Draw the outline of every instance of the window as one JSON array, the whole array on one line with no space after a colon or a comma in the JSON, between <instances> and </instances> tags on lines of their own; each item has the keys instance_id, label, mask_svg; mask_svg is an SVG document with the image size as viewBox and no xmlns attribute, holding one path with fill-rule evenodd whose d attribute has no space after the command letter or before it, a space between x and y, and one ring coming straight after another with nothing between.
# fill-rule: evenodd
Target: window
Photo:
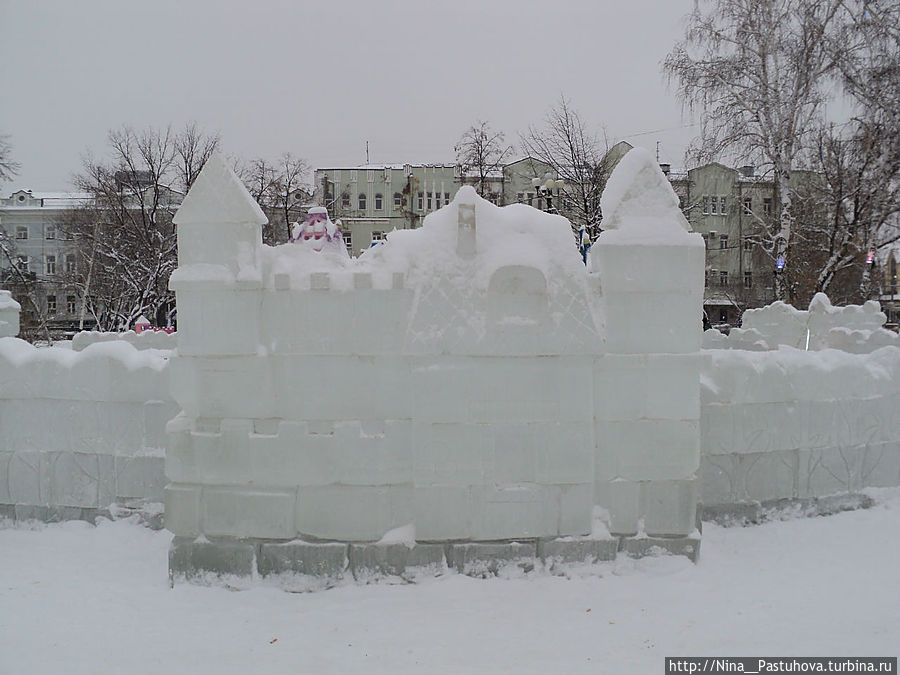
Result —
<instances>
[{"instance_id":1,"label":"window","mask_svg":"<svg viewBox=\"0 0 900 675\"><path fill-rule=\"evenodd\" d=\"M367 207L367 203L366 202L367 198L366 194L362 192L358 194L358 209L361 211L365 211Z\"/></svg>"},{"instance_id":2,"label":"window","mask_svg":"<svg viewBox=\"0 0 900 675\"><path fill-rule=\"evenodd\" d=\"M744 271L744 287L748 289L752 288L752 271Z\"/></svg>"},{"instance_id":3,"label":"window","mask_svg":"<svg viewBox=\"0 0 900 675\"><path fill-rule=\"evenodd\" d=\"M28 226L16 226L15 231L15 240L28 240Z\"/></svg>"},{"instance_id":4,"label":"window","mask_svg":"<svg viewBox=\"0 0 900 675\"><path fill-rule=\"evenodd\" d=\"M55 295L47 295L47 308L48 314L55 314L57 310L57 299Z\"/></svg>"},{"instance_id":5,"label":"window","mask_svg":"<svg viewBox=\"0 0 900 675\"><path fill-rule=\"evenodd\" d=\"M725 323L729 320L728 319L727 309L723 308L719 310L719 322L721 323Z\"/></svg>"},{"instance_id":6,"label":"window","mask_svg":"<svg viewBox=\"0 0 900 675\"><path fill-rule=\"evenodd\" d=\"M720 215L727 215L727 196L720 196Z\"/></svg>"},{"instance_id":7,"label":"window","mask_svg":"<svg viewBox=\"0 0 900 675\"><path fill-rule=\"evenodd\" d=\"M422 211L424 207L424 194L423 192L419 192L417 196L417 206L419 211Z\"/></svg>"},{"instance_id":8,"label":"window","mask_svg":"<svg viewBox=\"0 0 900 675\"><path fill-rule=\"evenodd\" d=\"M715 195L710 198L710 211L711 215L717 215L718 211L718 199Z\"/></svg>"},{"instance_id":9,"label":"window","mask_svg":"<svg viewBox=\"0 0 900 675\"><path fill-rule=\"evenodd\" d=\"M728 235L724 234L720 235L720 241L719 239L720 247L719 245L720 250L727 250L728 246Z\"/></svg>"},{"instance_id":10,"label":"window","mask_svg":"<svg viewBox=\"0 0 900 675\"><path fill-rule=\"evenodd\" d=\"M763 211L766 216L772 216L772 199L767 197L763 199Z\"/></svg>"},{"instance_id":11,"label":"window","mask_svg":"<svg viewBox=\"0 0 900 675\"><path fill-rule=\"evenodd\" d=\"M518 192L516 198L518 203L524 203L525 199L525 193L523 192Z\"/></svg>"},{"instance_id":12,"label":"window","mask_svg":"<svg viewBox=\"0 0 900 675\"><path fill-rule=\"evenodd\" d=\"M709 200L708 196L703 196L702 199L702 214L708 214L709 212Z\"/></svg>"},{"instance_id":13,"label":"window","mask_svg":"<svg viewBox=\"0 0 900 675\"><path fill-rule=\"evenodd\" d=\"M352 255L352 236L351 232L347 231L342 233L342 237L345 245L349 253Z\"/></svg>"},{"instance_id":14,"label":"window","mask_svg":"<svg viewBox=\"0 0 900 675\"><path fill-rule=\"evenodd\" d=\"M372 245L375 245L376 243L385 241L385 236L383 231L373 231L372 234L372 240L371 238Z\"/></svg>"},{"instance_id":15,"label":"window","mask_svg":"<svg viewBox=\"0 0 900 675\"><path fill-rule=\"evenodd\" d=\"M45 229L45 240L56 240L56 225L47 225Z\"/></svg>"},{"instance_id":16,"label":"window","mask_svg":"<svg viewBox=\"0 0 900 675\"><path fill-rule=\"evenodd\" d=\"M710 284L710 278L711 274L710 270L706 270L705 273L705 287L708 288Z\"/></svg>"},{"instance_id":17,"label":"window","mask_svg":"<svg viewBox=\"0 0 900 675\"><path fill-rule=\"evenodd\" d=\"M69 314L74 314L76 310L76 297L73 295L68 295L66 299L66 312Z\"/></svg>"},{"instance_id":18,"label":"window","mask_svg":"<svg viewBox=\"0 0 900 675\"><path fill-rule=\"evenodd\" d=\"M358 174L357 175L357 170L351 170L350 173L350 181L352 182L356 182Z\"/></svg>"},{"instance_id":19,"label":"window","mask_svg":"<svg viewBox=\"0 0 900 675\"><path fill-rule=\"evenodd\" d=\"M743 242L743 250L746 252L752 252L753 248L753 242L750 240L745 238Z\"/></svg>"},{"instance_id":20,"label":"window","mask_svg":"<svg viewBox=\"0 0 900 675\"><path fill-rule=\"evenodd\" d=\"M723 270L719 272L719 285L723 287L728 286L728 272Z\"/></svg>"},{"instance_id":21,"label":"window","mask_svg":"<svg viewBox=\"0 0 900 675\"><path fill-rule=\"evenodd\" d=\"M427 205L427 210L432 210L432 193L428 192L427 195L426 199Z\"/></svg>"},{"instance_id":22,"label":"window","mask_svg":"<svg viewBox=\"0 0 900 675\"><path fill-rule=\"evenodd\" d=\"M67 273L71 273L75 272L75 268L76 260L75 254L66 254L65 259L65 270Z\"/></svg>"},{"instance_id":23,"label":"window","mask_svg":"<svg viewBox=\"0 0 900 675\"><path fill-rule=\"evenodd\" d=\"M394 210L400 210L402 203L402 194L396 191L393 195L393 204Z\"/></svg>"},{"instance_id":24,"label":"window","mask_svg":"<svg viewBox=\"0 0 900 675\"><path fill-rule=\"evenodd\" d=\"M47 275L56 275L56 255L47 255L45 261L45 269Z\"/></svg>"},{"instance_id":25,"label":"window","mask_svg":"<svg viewBox=\"0 0 900 675\"><path fill-rule=\"evenodd\" d=\"M745 215L752 215L752 198L748 196L743 198L743 210Z\"/></svg>"},{"instance_id":26,"label":"window","mask_svg":"<svg viewBox=\"0 0 900 675\"><path fill-rule=\"evenodd\" d=\"M349 208L350 206L350 195L348 192L344 192L341 196L341 203L343 208Z\"/></svg>"},{"instance_id":27,"label":"window","mask_svg":"<svg viewBox=\"0 0 900 675\"><path fill-rule=\"evenodd\" d=\"M448 192L444 192L444 204L445 206L449 204L450 202L450 193Z\"/></svg>"},{"instance_id":28,"label":"window","mask_svg":"<svg viewBox=\"0 0 900 675\"><path fill-rule=\"evenodd\" d=\"M376 193L375 198L375 211L379 211L383 210L383 195L380 193Z\"/></svg>"}]
</instances>

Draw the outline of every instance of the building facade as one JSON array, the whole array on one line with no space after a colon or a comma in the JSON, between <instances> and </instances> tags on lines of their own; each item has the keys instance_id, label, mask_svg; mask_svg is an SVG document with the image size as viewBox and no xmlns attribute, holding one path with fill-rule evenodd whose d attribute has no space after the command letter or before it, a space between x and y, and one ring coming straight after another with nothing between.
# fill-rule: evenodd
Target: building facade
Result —
<instances>
[{"instance_id":1,"label":"building facade","mask_svg":"<svg viewBox=\"0 0 900 675\"><path fill-rule=\"evenodd\" d=\"M398 164L321 168L315 170L316 200L327 208L332 220L340 219L348 251L355 256L384 238L387 233L395 229L413 229L420 227L426 215L450 203L461 185L472 183L471 177L463 176L457 164ZM533 185L533 179L543 177L552 167L529 157L505 165L488 178L487 198L498 206L520 202L546 211L553 201Z\"/></svg>"},{"instance_id":2,"label":"building facade","mask_svg":"<svg viewBox=\"0 0 900 675\"><path fill-rule=\"evenodd\" d=\"M52 332L75 330L78 326L80 310L80 297L77 291L66 279L74 274L79 263L76 243L60 225L60 217L66 212L83 204L89 197L83 193L38 192L19 190L0 200L0 228L4 230L7 250L0 257L0 284L11 291L22 306L22 328L36 325L41 317L46 319L48 329Z\"/></svg>"}]
</instances>

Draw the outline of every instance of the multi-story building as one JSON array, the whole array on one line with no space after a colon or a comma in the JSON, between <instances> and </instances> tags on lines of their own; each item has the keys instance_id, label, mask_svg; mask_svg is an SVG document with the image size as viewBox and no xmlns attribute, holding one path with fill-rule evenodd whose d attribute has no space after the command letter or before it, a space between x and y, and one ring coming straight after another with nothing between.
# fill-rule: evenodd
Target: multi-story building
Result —
<instances>
[{"instance_id":1,"label":"multi-story building","mask_svg":"<svg viewBox=\"0 0 900 675\"><path fill-rule=\"evenodd\" d=\"M64 280L74 272L78 263L78 253L76 244L59 224L59 219L62 214L84 203L88 198L87 194L20 190L0 200L0 226L5 232L10 255L0 254L0 284L12 291L22 306L22 326L26 327L35 323L39 315L46 317L48 326L52 331L71 330L78 326L80 298L76 290Z\"/></svg>"},{"instance_id":2,"label":"multi-story building","mask_svg":"<svg viewBox=\"0 0 900 675\"><path fill-rule=\"evenodd\" d=\"M882 294L880 298L882 309L887 316L887 322L896 327L900 322L900 246L893 246L879 257L878 264L883 276L880 285Z\"/></svg>"},{"instance_id":3,"label":"multi-story building","mask_svg":"<svg viewBox=\"0 0 900 675\"><path fill-rule=\"evenodd\" d=\"M419 227L427 214L449 204L462 184L471 184L473 178L464 176L456 164L398 164L324 168L315 170L316 199L327 207L333 220L340 219L346 244L351 255L357 255L395 229L413 229ZM547 208L547 198L533 185L532 180L543 176L551 170L549 166L529 157L502 166L502 170L489 175L487 192L489 200L501 206L517 202L527 203L539 208Z\"/></svg>"}]
</instances>

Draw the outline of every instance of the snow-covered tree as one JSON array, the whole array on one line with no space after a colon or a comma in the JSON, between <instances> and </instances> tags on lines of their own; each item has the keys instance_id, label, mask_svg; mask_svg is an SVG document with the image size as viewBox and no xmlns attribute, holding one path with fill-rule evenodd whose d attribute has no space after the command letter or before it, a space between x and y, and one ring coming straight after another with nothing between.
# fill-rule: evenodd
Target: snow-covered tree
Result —
<instances>
[{"instance_id":1,"label":"snow-covered tree","mask_svg":"<svg viewBox=\"0 0 900 675\"><path fill-rule=\"evenodd\" d=\"M165 129L135 130L127 126L108 132L108 157L99 160L90 155L85 158L82 172L74 178L77 188L91 196L86 205L69 213L62 219L61 229L77 241L80 262L66 280L80 291L82 321L89 314L101 330L118 330L129 328L142 313L160 323L169 323L174 317L174 295L168 288L169 276L178 264L175 229L172 219L188 188L219 143L219 135L207 135L191 123L181 132Z\"/></svg>"},{"instance_id":2,"label":"snow-covered tree","mask_svg":"<svg viewBox=\"0 0 900 675\"><path fill-rule=\"evenodd\" d=\"M257 158L247 162L237 162L236 171L253 198L260 206L270 221L263 227L263 241L269 245L287 242L289 238L291 223L302 217L301 206L310 200L313 191L309 181L311 170L309 164L303 159L287 151L275 163L263 158Z\"/></svg>"},{"instance_id":3,"label":"snow-covered tree","mask_svg":"<svg viewBox=\"0 0 900 675\"><path fill-rule=\"evenodd\" d=\"M493 130L488 122L479 120L475 124L465 131L455 146L456 159L463 176L474 182L474 186L479 195L485 198L489 197L491 185L489 178L501 171L504 164L511 156L514 150L513 146L505 143L505 136L503 132Z\"/></svg>"},{"instance_id":4,"label":"snow-covered tree","mask_svg":"<svg viewBox=\"0 0 900 675\"><path fill-rule=\"evenodd\" d=\"M610 168L606 165L607 147L587 126L565 97L561 96L558 102L551 107L541 126L530 126L521 138L521 147L526 154L551 166L562 183L558 210L570 220L576 233L583 226L593 242L599 234L601 217L600 197L605 187Z\"/></svg>"},{"instance_id":5,"label":"snow-covered tree","mask_svg":"<svg viewBox=\"0 0 900 675\"><path fill-rule=\"evenodd\" d=\"M792 177L804 145L804 136L816 127L828 94L827 84L836 67L833 38L846 29L845 0L709 0L697 3L688 20L684 41L679 42L663 63L664 72L677 84L678 95L700 115L701 133L694 151L699 160L713 160L730 151L756 161L773 174L780 211L770 226L764 221L766 248L774 259L784 258L786 274L776 275L776 298L788 299L790 266L787 261L794 223Z\"/></svg>"}]
</instances>

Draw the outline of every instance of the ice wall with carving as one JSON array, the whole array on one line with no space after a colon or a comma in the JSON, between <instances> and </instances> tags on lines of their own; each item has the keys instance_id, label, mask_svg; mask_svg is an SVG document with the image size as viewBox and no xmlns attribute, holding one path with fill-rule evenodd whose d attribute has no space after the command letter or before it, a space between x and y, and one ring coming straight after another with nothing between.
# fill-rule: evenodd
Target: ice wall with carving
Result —
<instances>
[{"instance_id":1,"label":"ice wall with carving","mask_svg":"<svg viewBox=\"0 0 900 675\"><path fill-rule=\"evenodd\" d=\"M594 506L608 510L612 534L687 537L694 529L699 440L699 360L703 243L682 218L673 192L648 152L632 151L618 166L603 201L609 229L592 249L594 274L584 269L567 220L520 205L498 208L463 187L452 204L427 217L421 230L392 232L384 243L354 261L292 244L271 248L260 243L262 213L220 158L211 159L178 212L179 266L172 279L179 306L179 351L172 364L173 394L184 412L168 425L166 524L176 535L289 540L298 537L344 541L377 541L390 530L411 525L417 541L532 539L591 535ZM661 330L646 330L646 316L659 318Z\"/></svg>"},{"instance_id":2,"label":"ice wall with carving","mask_svg":"<svg viewBox=\"0 0 900 675\"><path fill-rule=\"evenodd\" d=\"M162 501L166 422L178 412L169 392L166 353L148 351L140 352L125 342L98 344L79 352L56 347L38 348L14 337L0 338L0 514L21 518L58 519L87 517L114 504Z\"/></svg>"}]
</instances>

